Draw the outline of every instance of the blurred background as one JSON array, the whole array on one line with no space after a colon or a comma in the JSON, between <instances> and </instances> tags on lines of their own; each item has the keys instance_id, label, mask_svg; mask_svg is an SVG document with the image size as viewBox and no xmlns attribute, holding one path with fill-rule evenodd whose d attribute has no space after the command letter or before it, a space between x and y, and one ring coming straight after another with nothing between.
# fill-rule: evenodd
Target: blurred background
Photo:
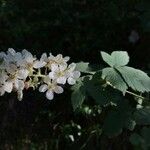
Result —
<instances>
[{"instance_id":1,"label":"blurred background","mask_svg":"<svg viewBox=\"0 0 150 150\"><path fill-rule=\"evenodd\" d=\"M150 36L150 0L67 0L27 0L23 1L19 0L0 0L0 47L1 51L5 51L9 48L13 48L18 51L26 49L39 57L44 52L51 52L55 55L60 53L66 56L70 56L73 62L85 61L94 64L102 64L100 53L102 51L111 52L115 50L122 50L127 51L131 57L130 66L143 69L149 72L150 68L150 54L149 50ZM67 87L65 93L61 96L59 96L52 102L47 101L43 95L31 90L25 92L24 99L22 102L18 102L16 98L13 94L7 95L0 97L0 141L1 149L40 149L39 147L46 150L48 144L53 146L47 149L67 149L71 148L65 146L70 144L68 144L65 139L66 132L70 132L72 129L72 125L71 121L75 119L79 123L84 127L86 123L81 123L82 117L74 116L71 109L70 102L70 91ZM83 142L86 135L78 144ZM66 130L66 123L69 127ZM57 143L59 138L61 139L59 143ZM61 148L58 147L60 143ZM80 149L76 147L75 149Z\"/></svg>"}]
</instances>

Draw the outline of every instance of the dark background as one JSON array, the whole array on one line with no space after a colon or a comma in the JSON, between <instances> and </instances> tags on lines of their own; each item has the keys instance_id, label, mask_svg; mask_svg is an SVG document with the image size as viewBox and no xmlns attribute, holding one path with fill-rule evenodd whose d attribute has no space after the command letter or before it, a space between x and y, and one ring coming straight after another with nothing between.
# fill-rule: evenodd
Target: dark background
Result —
<instances>
[{"instance_id":1,"label":"dark background","mask_svg":"<svg viewBox=\"0 0 150 150\"><path fill-rule=\"evenodd\" d=\"M99 62L99 51L104 51L123 50L128 51L131 56L134 63L141 62L137 65L141 65L149 61L149 53L148 49L149 39L149 34L145 32L149 30L149 2L145 0L108 0L69 0L28 0L24 1L16 0L1 0L0 15L0 46L1 50L5 50L9 47L19 50L20 49L28 49L35 54L40 55L45 51L52 52L56 54L60 53L71 56L73 61L89 61L95 63ZM136 44L132 44L127 40L132 30L138 32L140 39Z\"/></svg>"},{"instance_id":2,"label":"dark background","mask_svg":"<svg viewBox=\"0 0 150 150\"><path fill-rule=\"evenodd\" d=\"M128 51L129 55L131 56L130 65L136 67L149 71L150 55L149 49L150 37L150 13L149 9L150 5L149 0L78 0L4 0L0 0L0 47L1 51L5 51L9 48L13 48L18 51L26 49L39 57L44 52L51 52L56 55L60 53L71 57L71 61L77 62L80 61L86 61L95 64L101 64L103 63L100 56L100 51L111 52L117 50L121 50ZM44 96L34 91L26 91L22 102L18 102L13 94L6 95L0 98L0 127L1 125L0 138L1 144L10 150L11 145L17 145L29 142L22 142L22 139L30 139L29 141L37 144L51 138L50 144L54 145L56 146L54 138L58 139L58 135L64 137L60 131L53 131L53 127L58 123L62 125L69 123L74 117L70 105L70 91L66 87L66 92L61 96L56 97L53 102L47 101ZM140 38L134 43L129 42L129 37L132 31L136 31ZM78 122L82 122L80 118Z\"/></svg>"}]
</instances>

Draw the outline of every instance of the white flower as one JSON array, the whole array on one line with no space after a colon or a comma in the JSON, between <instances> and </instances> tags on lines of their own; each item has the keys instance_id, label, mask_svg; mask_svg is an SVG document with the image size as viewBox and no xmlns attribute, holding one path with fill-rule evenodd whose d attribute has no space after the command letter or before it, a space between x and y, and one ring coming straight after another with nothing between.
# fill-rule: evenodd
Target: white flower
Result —
<instances>
[{"instance_id":1,"label":"white flower","mask_svg":"<svg viewBox=\"0 0 150 150\"><path fill-rule=\"evenodd\" d=\"M2 71L0 75L0 95L3 95L6 91L7 93L11 93L11 92L13 88L13 86L11 82L7 81L8 77L8 76L5 71Z\"/></svg>"},{"instance_id":2,"label":"white flower","mask_svg":"<svg viewBox=\"0 0 150 150\"><path fill-rule=\"evenodd\" d=\"M27 76L28 78L29 72L27 69L19 69L17 72L17 78L20 79L26 80Z\"/></svg>"},{"instance_id":3,"label":"white flower","mask_svg":"<svg viewBox=\"0 0 150 150\"><path fill-rule=\"evenodd\" d=\"M6 63L11 63L16 65L19 66L21 65L23 58L22 54L20 52L16 52L14 49L10 48L9 48L7 52L7 55L4 56L4 59Z\"/></svg>"},{"instance_id":4,"label":"white flower","mask_svg":"<svg viewBox=\"0 0 150 150\"><path fill-rule=\"evenodd\" d=\"M22 90L23 91L25 87L25 83L24 83L28 75L28 71L26 69L22 69L17 71L13 74L9 74L9 75L6 82L4 84L4 90L9 93L11 93L14 88L15 92L16 90L19 96L20 95L19 97L18 95L19 100L21 100L23 95L23 94Z\"/></svg>"},{"instance_id":5,"label":"white flower","mask_svg":"<svg viewBox=\"0 0 150 150\"><path fill-rule=\"evenodd\" d=\"M59 54L56 56L54 56L50 53L48 58L46 60L48 68L51 69L51 65L54 64L65 67L66 65L67 67L67 63L70 59L71 58L67 56L63 58L64 57L60 54Z\"/></svg>"},{"instance_id":6,"label":"white flower","mask_svg":"<svg viewBox=\"0 0 150 150\"><path fill-rule=\"evenodd\" d=\"M36 69L41 68L45 66L47 64L45 58L46 60L47 56L46 53L43 53L40 59L41 60L36 60L34 63L33 67L36 68Z\"/></svg>"},{"instance_id":7,"label":"white flower","mask_svg":"<svg viewBox=\"0 0 150 150\"><path fill-rule=\"evenodd\" d=\"M16 65L14 64L7 64L6 67L7 74L8 73L12 75L16 74L16 73L18 69Z\"/></svg>"},{"instance_id":8,"label":"white flower","mask_svg":"<svg viewBox=\"0 0 150 150\"><path fill-rule=\"evenodd\" d=\"M22 54L24 58L27 63L32 64L34 60L35 62L36 58L34 57L33 56L30 52L24 49L22 52Z\"/></svg>"},{"instance_id":9,"label":"white flower","mask_svg":"<svg viewBox=\"0 0 150 150\"><path fill-rule=\"evenodd\" d=\"M36 59L31 53L26 50L23 50L22 52L23 58L22 63L20 65L26 68L27 68L27 69L32 71L34 66L34 63Z\"/></svg>"},{"instance_id":10,"label":"white flower","mask_svg":"<svg viewBox=\"0 0 150 150\"><path fill-rule=\"evenodd\" d=\"M75 71L76 64L74 63L73 63L68 66L67 75L68 76L67 79L68 84L72 85L76 83L76 81L80 76L81 75L79 71Z\"/></svg>"},{"instance_id":11,"label":"white flower","mask_svg":"<svg viewBox=\"0 0 150 150\"><path fill-rule=\"evenodd\" d=\"M60 54L59 54L55 57L54 58L55 61L58 65L62 66L66 66L68 61L69 61L70 57L67 56L63 58L64 57ZM51 53L50 57L52 55Z\"/></svg>"},{"instance_id":12,"label":"white flower","mask_svg":"<svg viewBox=\"0 0 150 150\"><path fill-rule=\"evenodd\" d=\"M54 97L54 93L60 94L64 92L62 91L64 91L62 87L57 85L57 83L53 81L48 77L46 77L44 81L45 81L46 84L42 84L39 88L39 91L42 92L46 92L46 98L50 100L52 100Z\"/></svg>"},{"instance_id":13,"label":"white flower","mask_svg":"<svg viewBox=\"0 0 150 150\"><path fill-rule=\"evenodd\" d=\"M65 84L67 79L67 75L66 72L67 66L59 66L61 67L57 66L59 65L53 64L51 66L51 72L49 74L49 78L55 80L57 80L55 81L59 84Z\"/></svg>"},{"instance_id":14,"label":"white flower","mask_svg":"<svg viewBox=\"0 0 150 150\"><path fill-rule=\"evenodd\" d=\"M67 67L68 66L59 66L55 64L52 64L51 68L51 72L49 74L49 78L54 79L52 80L56 80L57 83L60 84L65 84L67 80L68 84L72 85L76 83L76 80L80 77L80 73L79 71L75 71L76 64L74 63L73 63L71 64Z\"/></svg>"},{"instance_id":15,"label":"white flower","mask_svg":"<svg viewBox=\"0 0 150 150\"><path fill-rule=\"evenodd\" d=\"M35 68L36 69L44 67L47 63L45 61L46 53L42 54L41 58L39 59L41 60L37 60L36 57L34 57L31 53L26 50L23 50L22 52L24 59L25 60L21 63L23 64L27 67L26 68L30 69Z\"/></svg>"},{"instance_id":16,"label":"white flower","mask_svg":"<svg viewBox=\"0 0 150 150\"><path fill-rule=\"evenodd\" d=\"M10 93L13 91L17 91L18 99L22 100L23 96L23 92L24 88L29 88L29 87L34 85L34 81L32 79L38 78L37 79L37 85L38 85L42 82L43 84L39 87L39 91L42 92L46 92L46 95L47 99L52 100L54 97L54 93L55 93L59 94L64 92L63 88L58 84L63 84L63 86L67 82L71 85L75 84L77 79L81 76L79 71L75 71L76 64L74 63L73 63L68 66L67 62L68 62L70 58L68 57L63 57L60 53L56 56L54 56L50 53L48 57L46 53L43 53L40 59L41 60L39 60L28 51L26 50L22 50L22 52L16 52L13 48L9 48L7 52L0 52L0 61L3 60L0 64L0 71L1 69L0 78L0 95L3 95L5 92ZM42 74L43 72L42 68L44 68L46 74ZM47 71L50 71L48 75L47 76ZM31 79L29 80L26 79Z\"/></svg>"}]
</instances>

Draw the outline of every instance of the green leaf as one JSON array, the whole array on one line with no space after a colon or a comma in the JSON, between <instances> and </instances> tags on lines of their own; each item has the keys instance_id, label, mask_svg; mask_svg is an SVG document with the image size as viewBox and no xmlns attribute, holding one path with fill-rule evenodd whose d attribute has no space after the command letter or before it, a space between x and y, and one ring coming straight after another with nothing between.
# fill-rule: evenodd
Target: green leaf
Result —
<instances>
[{"instance_id":1,"label":"green leaf","mask_svg":"<svg viewBox=\"0 0 150 150\"><path fill-rule=\"evenodd\" d=\"M74 90L71 96L71 100L73 109L75 110L81 106L85 99L85 92L84 87L82 81L80 81L71 88Z\"/></svg>"},{"instance_id":2,"label":"green leaf","mask_svg":"<svg viewBox=\"0 0 150 150\"><path fill-rule=\"evenodd\" d=\"M127 65L129 61L129 57L127 53L128 52L120 51L115 51L110 55L104 52L101 52L103 60L111 66L112 67L106 68L105 67L102 71L102 78L111 83L112 86L117 89L125 93L128 88L129 87L130 87L134 90L140 92L149 92L150 90L150 79L148 75L142 71L131 67L125 66L126 65Z\"/></svg>"},{"instance_id":3,"label":"green leaf","mask_svg":"<svg viewBox=\"0 0 150 150\"><path fill-rule=\"evenodd\" d=\"M78 62L80 63L76 63L76 70L77 70L84 73L91 73L92 71L93 70L89 67L89 63L85 62Z\"/></svg>"},{"instance_id":4,"label":"green leaf","mask_svg":"<svg viewBox=\"0 0 150 150\"><path fill-rule=\"evenodd\" d=\"M144 109L140 109L136 111L135 110L134 116L137 123L137 124L142 125L150 125L150 109L148 108L142 108Z\"/></svg>"},{"instance_id":5,"label":"green leaf","mask_svg":"<svg viewBox=\"0 0 150 150\"><path fill-rule=\"evenodd\" d=\"M111 102L113 103L117 103L118 100L120 100L120 95L117 90L115 90L112 88L108 86L107 87L103 87L104 83L103 79L102 81L101 78L101 72L98 72L93 75L92 79L88 78L89 79L84 80L84 83L87 94L93 98L98 104L103 105L110 104Z\"/></svg>"},{"instance_id":6,"label":"green leaf","mask_svg":"<svg viewBox=\"0 0 150 150\"><path fill-rule=\"evenodd\" d=\"M150 90L150 79L147 74L140 70L125 66L123 67L118 67L116 68L120 73L129 87L131 87L133 90L141 92L149 92Z\"/></svg>"},{"instance_id":7,"label":"green leaf","mask_svg":"<svg viewBox=\"0 0 150 150\"><path fill-rule=\"evenodd\" d=\"M150 135L150 128L146 127L144 127L141 132L141 134L144 140L144 147L147 148L149 147L150 149L150 141L149 143Z\"/></svg>"},{"instance_id":8,"label":"green leaf","mask_svg":"<svg viewBox=\"0 0 150 150\"><path fill-rule=\"evenodd\" d=\"M107 53L102 51L101 54L102 57L105 62L112 67L113 67L113 62L110 55Z\"/></svg>"},{"instance_id":9,"label":"green leaf","mask_svg":"<svg viewBox=\"0 0 150 150\"><path fill-rule=\"evenodd\" d=\"M129 57L127 52L125 51L115 51L110 54L112 55L110 55L105 52L101 52L102 57L105 62L112 67L123 66L127 65L129 61Z\"/></svg>"},{"instance_id":10,"label":"green leaf","mask_svg":"<svg viewBox=\"0 0 150 150\"><path fill-rule=\"evenodd\" d=\"M135 133L130 136L130 140L131 144L132 144L138 148L138 149L143 150L149 150L150 148L150 144L149 140L150 134L150 128L148 127L144 127L140 132L140 134Z\"/></svg>"},{"instance_id":11,"label":"green leaf","mask_svg":"<svg viewBox=\"0 0 150 150\"><path fill-rule=\"evenodd\" d=\"M134 133L130 136L130 140L131 144L138 146L140 145L143 139L142 138L139 134L135 133Z\"/></svg>"},{"instance_id":12,"label":"green leaf","mask_svg":"<svg viewBox=\"0 0 150 150\"><path fill-rule=\"evenodd\" d=\"M104 128L104 133L109 136L115 136L119 135L122 131L123 128L126 128L130 130L133 130L135 126L135 123L133 119L132 118L132 109L128 103L125 99L121 99L123 100L119 101L118 106L117 105L116 110L113 110L108 113L104 121L103 130Z\"/></svg>"},{"instance_id":13,"label":"green leaf","mask_svg":"<svg viewBox=\"0 0 150 150\"><path fill-rule=\"evenodd\" d=\"M129 62L129 57L127 52L125 51L115 51L113 52L112 52L111 56L115 67L120 66L124 66L128 64Z\"/></svg>"},{"instance_id":14,"label":"green leaf","mask_svg":"<svg viewBox=\"0 0 150 150\"><path fill-rule=\"evenodd\" d=\"M89 96L91 96L97 103L101 105L105 105L110 102L109 99L111 97L108 97L104 88L99 84L95 85L92 81L89 81L86 85L86 90Z\"/></svg>"},{"instance_id":15,"label":"green leaf","mask_svg":"<svg viewBox=\"0 0 150 150\"><path fill-rule=\"evenodd\" d=\"M108 81L117 89L123 92L124 94L126 92L127 88L128 88L126 84L122 78L114 68L109 68L111 67L107 68L104 68L102 71L102 78L106 80L107 81Z\"/></svg>"},{"instance_id":16,"label":"green leaf","mask_svg":"<svg viewBox=\"0 0 150 150\"><path fill-rule=\"evenodd\" d=\"M120 134L122 132L123 120L119 113L114 111L111 111L106 117L106 119L104 121L104 125L103 129L105 134L109 136L116 136Z\"/></svg>"}]
</instances>

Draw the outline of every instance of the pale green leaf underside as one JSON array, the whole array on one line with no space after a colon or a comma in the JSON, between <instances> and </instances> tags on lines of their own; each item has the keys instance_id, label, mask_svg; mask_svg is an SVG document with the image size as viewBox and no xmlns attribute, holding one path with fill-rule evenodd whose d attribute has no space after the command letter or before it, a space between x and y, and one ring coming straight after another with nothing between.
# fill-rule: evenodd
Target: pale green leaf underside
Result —
<instances>
[{"instance_id":1,"label":"pale green leaf underside","mask_svg":"<svg viewBox=\"0 0 150 150\"><path fill-rule=\"evenodd\" d=\"M149 92L150 90L150 79L147 74L140 70L125 66L123 67L118 67L116 68L120 73L129 87L131 87L133 90L141 92Z\"/></svg>"},{"instance_id":2,"label":"pale green leaf underside","mask_svg":"<svg viewBox=\"0 0 150 150\"><path fill-rule=\"evenodd\" d=\"M110 55L105 52L101 52L102 57L105 62L112 67L123 66L127 65L129 61L129 57L127 52L125 51L115 51L110 54L112 55Z\"/></svg>"},{"instance_id":3,"label":"pale green leaf underside","mask_svg":"<svg viewBox=\"0 0 150 150\"><path fill-rule=\"evenodd\" d=\"M101 54L102 57L105 62L112 67L113 67L113 62L110 55L107 53L102 51Z\"/></svg>"}]
</instances>

